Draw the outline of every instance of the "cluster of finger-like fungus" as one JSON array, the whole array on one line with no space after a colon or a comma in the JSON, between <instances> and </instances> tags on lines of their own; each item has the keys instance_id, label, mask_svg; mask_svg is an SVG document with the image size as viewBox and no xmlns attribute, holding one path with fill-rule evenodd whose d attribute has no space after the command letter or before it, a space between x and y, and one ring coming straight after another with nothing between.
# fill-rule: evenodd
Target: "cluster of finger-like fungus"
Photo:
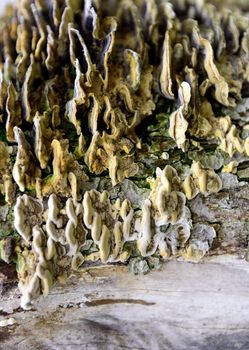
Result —
<instances>
[{"instance_id":1,"label":"cluster of finger-like fungus","mask_svg":"<svg viewBox=\"0 0 249 350\"><path fill-rule=\"evenodd\" d=\"M214 6L204 1L181 0L20 0L15 5L7 8L0 24L0 191L8 205L14 205L14 228L21 238L16 240L15 252L23 307L28 307L31 301L42 293L47 294L53 282L62 275L78 268L86 261L125 262L132 256L148 257L153 255L162 257L179 256L192 261L199 261L208 251L216 234L215 229L203 223L192 223L188 202L198 195L206 196L222 190L222 181L216 171L233 172L249 157L249 120L242 117L247 105L246 91L249 86L249 19L227 10L218 11ZM129 178L134 182L139 194L144 186L145 194L133 203L136 193L119 193L120 187Z\"/></svg>"}]
</instances>

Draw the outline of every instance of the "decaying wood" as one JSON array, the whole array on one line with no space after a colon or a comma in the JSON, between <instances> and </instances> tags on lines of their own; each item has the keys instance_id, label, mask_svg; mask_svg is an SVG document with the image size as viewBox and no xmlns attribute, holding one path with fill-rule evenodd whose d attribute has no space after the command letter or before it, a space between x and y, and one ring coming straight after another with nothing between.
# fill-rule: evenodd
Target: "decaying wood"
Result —
<instances>
[{"instance_id":1,"label":"decaying wood","mask_svg":"<svg viewBox=\"0 0 249 350\"><path fill-rule=\"evenodd\" d=\"M3 297L0 302L0 319L14 318L15 324L0 329L0 349L69 349L108 349L154 349L200 350L229 349L247 349L249 345L249 320L248 309L249 305L248 294L249 284L248 265L240 256L225 256L206 258L204 264L196 264L174 261L164 264L162 269L144 276L135 276L129 273L125 267L117 266L104 266L87 269L74 276L64 285L57 286L47 298L41 299L33 310L27 312L18 308L19 301L14 292L11 298Z\"/></svg>"},{"instance_id":2,"label":"decaying wood","mask_svg":"<svg viewBox=\"0 0 249 350\"><path fill-rule=\"evenodd\" d=\"M24 311L19 307L20 299L14 267L0 262L0 349L146 349L175 349L179 350L192 349L249 349L248 289L249 285L248 269L249 199L249 185L245 182L238 182L237 177L233 175L225 175L222 191L206 196L200 194L186 203L191 210L193 226L198 223L212 226L217 232L210 250L200 264L189 264L176 256L164 262L160 271L154 271L144 276L135 276L128 272L127 266L115 265L84 267L65 283L57 284L46 299L40 299L31 311ZM0 228L8 237L14 233L13 222L13 210L7 205L0 207ZM226 0L226 6L239 7L247 13L249 8L245 1ZM209 47L205 38L197 35L197 39L205 48ZM223 2L212 0L219 9L223 6ZM188 123L184 122L186 127L183 131L184 141ZM189 112L186 102L186 119ZM96 131L91 123L90 128ZM74 98L69 106L75 102Z\"/></svg>"}]
</instances>

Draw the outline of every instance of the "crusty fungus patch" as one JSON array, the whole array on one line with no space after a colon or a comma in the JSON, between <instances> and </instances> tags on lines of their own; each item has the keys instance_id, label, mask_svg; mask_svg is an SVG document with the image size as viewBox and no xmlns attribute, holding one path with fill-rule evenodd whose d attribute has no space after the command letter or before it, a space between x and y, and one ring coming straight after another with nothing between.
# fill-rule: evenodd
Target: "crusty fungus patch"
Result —
<instances>
[{"instance_id":1,"label":"crusty fungus patch","mask_svg":"<svg viewBox=\"0 0 249 350\"><path fill-rule=\"evenodd\" d=\"M204 222L196 222L189 208L192 200L220 192L223 187L220 172L237 174L247 168L249 153L249 102L248 97L249 19L238 11L218 10L207 1L183 0L88 0L84 1L54 0L17 0L2 17L0 28L0 209L7 205L14 207L13 234L13 255L6 251L8 238L0 236L0 258L10 262L12 255L16 262L22 296L21 305L27 309L40 294L47 295L54 281L87 263L100 263L128 262L130 258L146 259L151 256L161 260L179 256L188 261L198 262L209 251L216 236L215 228Z\"/></svg>"}]
</instances>

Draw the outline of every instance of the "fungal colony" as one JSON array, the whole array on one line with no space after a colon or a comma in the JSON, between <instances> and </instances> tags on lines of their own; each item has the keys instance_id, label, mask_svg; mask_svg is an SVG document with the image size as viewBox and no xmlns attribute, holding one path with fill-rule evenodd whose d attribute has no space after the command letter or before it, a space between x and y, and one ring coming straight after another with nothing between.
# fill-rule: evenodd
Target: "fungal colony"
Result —
<instances>
[{"instance_id":1,"label":"fungal colony","mask_svg":"<svg viewBox=\"0 0 249 350\"><path fill-rule=\"evenodd\" d=\"M3 261L16 263L23 308L29 308L33 300L41 294L46 295L55 281L61 276L90 263L127 263L131 257L147 258L153 256L166 260L174 256L197 262L209 251L216 236L215 227L205 222L195 222L188 205L196 196L209 196L223 189L221 173L235 173L244 168L249 156L249 135L248 102L249 18L238 11L220 10L207 1L181 0L19 0L12 6L7 7L0 24L0 172L1 211L12 212L13 226L10 233L0 229L0 256ZM12 238L12 251L7 243Z\"/></svg>"}]
</instances>

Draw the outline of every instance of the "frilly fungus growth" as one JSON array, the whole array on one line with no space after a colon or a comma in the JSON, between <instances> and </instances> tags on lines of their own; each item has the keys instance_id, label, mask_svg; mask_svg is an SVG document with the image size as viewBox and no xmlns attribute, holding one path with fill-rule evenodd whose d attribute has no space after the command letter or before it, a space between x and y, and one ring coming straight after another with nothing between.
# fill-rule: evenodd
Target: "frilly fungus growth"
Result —
<instances>
[{"instance_id":1,"label":"frilly fungus growth","mask_svg":"<svg viewBox=\"0 0 249 350\"><path fill-rule=\"evenodd\" d=\"M199 261L208 251L216 234L215 229L205 223L192 223L188 202L198 195L206 196L222 190L222 181L217 171L234 172L249 158L249 121L246 113L249 108L247 94L249 78L248 64L249 56L249 19L238 12L217 9L207 1L183 0L31 0L19 0L14 7L8 7L0 25L0 192L7 203L14 206L14 227L20 237L16 242L15 252L23 307L27 308L33 300L42 293L46 295L56 278L72 270L77 270L85 261L126 262L130 256L146 257L154 255L164 258L179 256L191 261ZM147 193L141 203L130 201L137 194L124 192L120 199L118 187L128 177ZM214 161L217 153L221 162Z\"/></svg>"}]
</instances>

